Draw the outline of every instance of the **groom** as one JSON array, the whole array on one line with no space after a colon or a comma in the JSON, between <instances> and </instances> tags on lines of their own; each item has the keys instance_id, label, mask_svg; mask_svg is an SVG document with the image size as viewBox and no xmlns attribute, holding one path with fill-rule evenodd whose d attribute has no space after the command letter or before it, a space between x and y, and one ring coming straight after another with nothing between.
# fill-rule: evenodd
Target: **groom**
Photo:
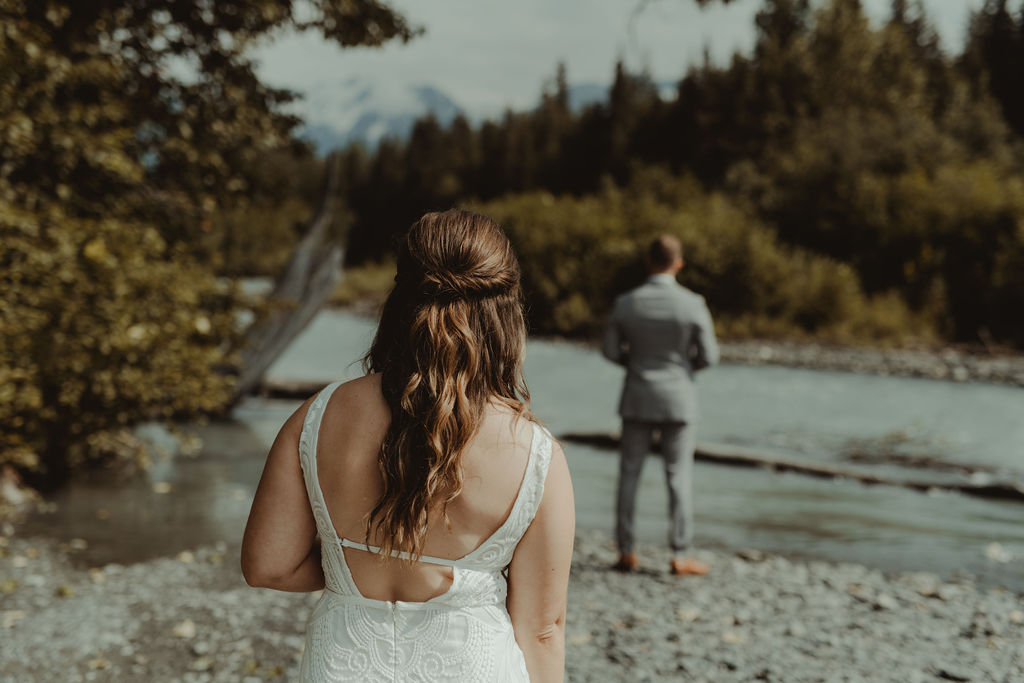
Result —
<instances>
[{"instance_id":1,"label":"groom","mask_svg":"<svg viewBox=\"0 0 1024 683\"><path fill-rule=\"evenodd\" d=\"M670 544L674 554L670 571L676 575L703 575L710 569L706 564L686 555L693 536L692 491L692 468L698 410L694 373L716 363L719 355L710 314L702 297L677 283L676 276L684 265L680 241L671 235L660 235L650 244L645 258L649 276L644 284L617 298L604 335L603 355L627 369L619 410L622 420L621 454L617 504L616 538L621 555L614 569L630 572L639 566L634 550L634 522L636 494L641 470L655 431L660 434L662 455L668 487L671 524Z\"/></svg>"}]
</instances>

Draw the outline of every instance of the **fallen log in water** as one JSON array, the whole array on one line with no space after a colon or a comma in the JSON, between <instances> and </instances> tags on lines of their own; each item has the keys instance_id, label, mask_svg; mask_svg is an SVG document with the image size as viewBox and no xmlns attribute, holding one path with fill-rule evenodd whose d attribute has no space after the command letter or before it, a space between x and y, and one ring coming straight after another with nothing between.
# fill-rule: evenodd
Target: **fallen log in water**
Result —
<instances>
[{"instance_id":1,"label":"fallen log in water","mask_svg":"<svg viewBox=\"0 0 1024 683\"><path fill-rule=\"evenodd\" d=\"M913 481L873 473L858 469L785 457L776 454L729 444L699 442L695 454L695 459L725 465L766 468L781 472L786 471L822 478L844 478L871 485L891 485L924 492L932 490L951 490L982 498L1012 500L1024 502L1024 486L1018 483L1003 481L990 481L983 483L950 480L936 481ZM261 384L258 391L260 395L271 398L305 400L322 389L328 383L323 381L268 379ZM620 437L606 433L568 433L558 437L563 441L591 446L601 450L618 451Z\"/></svg>"},{"instance_id":2,"label":"fallen log in water","mask_svg":"<svg viewBox=\"0 0 1024 683\"><path fill-rule=\"evenodd\" d=\"M318 380L298 380L276 379L271 378L263 381L259 386L255 393L268 398L283 399L293 399L304 400L312 396L324 388L329 383Z\"/></svg>"},{"instance_id":3,"label":"fallen log in water","mask_svg":"<svg viewBox=\"0 0 1024 683\"><path fill-rule=\"evenodd\" d=\"M1024 502L1024 486L1015 482L1001 481L990 481L983 483L950 480L940 481L921 481L907 480L873 473L858 469L790 458L749 448L732 445L702 442L697 445L695 460L738 466L767 468L777 471L789 471L822 478L846 478L867 484L897 486L925 492L932 490L951 490L982 498L1014 500ZM563 441L588 445L603 450L619 450L619 436L603 433L568 433L560 437Z\"/></svg>"},{"instance_id":4,"label":"fallen log in water","mask_svg":"<svg viewBox=\"0 0 1024 683\"><path fill-rule=\"evenodd\" d=\"M340 280L343 255L340 245L328 238L328 229L335 215L340 174L340 157L333 155L327 161L325 190L321 206L305 235L293 251L287 264L267 298L272 305L265 316L255 321L245 334L247 343L242 352L234 399L234 403L258 388L265 373L271 365L312 320Z\"/></svg>"}]
</instances>

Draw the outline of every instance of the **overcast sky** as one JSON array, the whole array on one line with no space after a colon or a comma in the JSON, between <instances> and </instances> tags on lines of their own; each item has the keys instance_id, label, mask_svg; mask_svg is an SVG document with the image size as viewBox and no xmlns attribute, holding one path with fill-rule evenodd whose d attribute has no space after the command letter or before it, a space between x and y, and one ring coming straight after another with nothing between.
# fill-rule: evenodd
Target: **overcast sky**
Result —
<instances>
[{"instance_id":1,"label":"overcast sky","mask_svg":"<svg viewBox=\"0 0 1024 683\"><path fill-rule=\"evenodd\" d=\"M362 48L342 51L313 35L285 35L257 52L262 77L272 84L306 92L354 76L432 85L451 96L460 106L475 116L498 114L504 107L525 108L536 105L542 84L553 76L557 62L566 62L570 83L606 83L611 80L614 63L621 56L632 70L646 67L656 80L677 81L689 65L700 61L706 45L716 61L723 62L737 50L749 51L754 39L754 17L764 0L737 0L727 6L715 5L702 10L691 0L650 0L639 13L640 0L393 0L392 5L403 11L412 22L426 28L426 33L405 45L393 44L374 50ZM982 6L985 0L923 0L947 50L960 50L965 36L969 10ZM892 0L861 0L872 18L879 22L887 16Z\"/></svg>"}]
</instances>

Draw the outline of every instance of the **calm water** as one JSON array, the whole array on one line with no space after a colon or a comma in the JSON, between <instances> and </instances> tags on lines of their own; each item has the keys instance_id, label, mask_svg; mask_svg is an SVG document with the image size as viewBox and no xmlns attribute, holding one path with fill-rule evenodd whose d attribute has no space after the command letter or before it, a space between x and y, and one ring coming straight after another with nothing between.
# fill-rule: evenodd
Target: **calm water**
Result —
<instances>
[{"instance_id":1,"label":"calm water","mask_svg":"<svg viewBox=\"0 0 1024 683\"><path fill-rule=\"evenodd\" d=\"M891 486L873 486L699 463L696 467L697 544L722 548L757 548L804 556L862 562L889 570L929 570L945 575L964 570L986 582L1024 591L1024 504L981 500L953 493L923 494ZM939 460L994 467L1000 477L1024 479L1024 389L777 368L723 365L700 376L702 407L701 440L741 444L805 459L839 461L849 450L928 456ZM193 428L205 444L199 457L160 460L145 480L124 486L78 483L57 497L59 511L33 519L26 531L65 538L83 537L91 544L80 560L87 563L128 562L221 540L238 541L266 452L280 425L299 402L252 398L240 405L231 420ZM572 432L614 432L619 426L614 412L622 372L589 349L565 343L533 341L528 350L527 375L536 412L556 435ZM350 315L325 311L270 370L271 377L320 380L360 375L357 361L373 336L372 322ZM616 454L574 444L565 444L577 497L578 523L581 527L611 529L617 465ZM653 542L665 540L667 499L658 459L650 458L645 469L638 511L638 535ZM932 473L886 466L886 470L921 480ZM998 542L1009 562L991 560L984 551ZM170 483L169 493L157 493L153 483Z\"/></svg>"}]
</instances>

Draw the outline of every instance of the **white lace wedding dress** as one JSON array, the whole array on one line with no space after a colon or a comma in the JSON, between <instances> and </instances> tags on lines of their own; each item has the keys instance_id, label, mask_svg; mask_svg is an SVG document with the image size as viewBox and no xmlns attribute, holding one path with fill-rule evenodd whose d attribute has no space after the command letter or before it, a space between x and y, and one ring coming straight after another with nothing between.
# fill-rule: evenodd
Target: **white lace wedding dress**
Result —
<instances>
[{"instance_id":1,"label":"white lace wedding dress","mask_svg":"<svg viewBox=\"0 0 1024 683\"><path fill-rule=\"evenodd\" d=\"M305 483L321 540L326 588L308 623L305 648L300 669L300 681L314 683L342 681L377 682L417 681L502 682L529 681L524 658L515 638L506 605L507 583L501 571L509 565L515 548L532 521L540 502L551 455L551 440L547 432L535 424L525 475L509 516L501 526L475 550L456 560L421 556L420 560L453 567L453 583L446 592L424 602L381 601L362 596L346 563L343 546L373 551L378 549L339 538L331 522L318 479L316 458L318 434L324 408L339 382L327 386L310 405L300 437L300 457Z\"/></svg>"}]
</instances>

